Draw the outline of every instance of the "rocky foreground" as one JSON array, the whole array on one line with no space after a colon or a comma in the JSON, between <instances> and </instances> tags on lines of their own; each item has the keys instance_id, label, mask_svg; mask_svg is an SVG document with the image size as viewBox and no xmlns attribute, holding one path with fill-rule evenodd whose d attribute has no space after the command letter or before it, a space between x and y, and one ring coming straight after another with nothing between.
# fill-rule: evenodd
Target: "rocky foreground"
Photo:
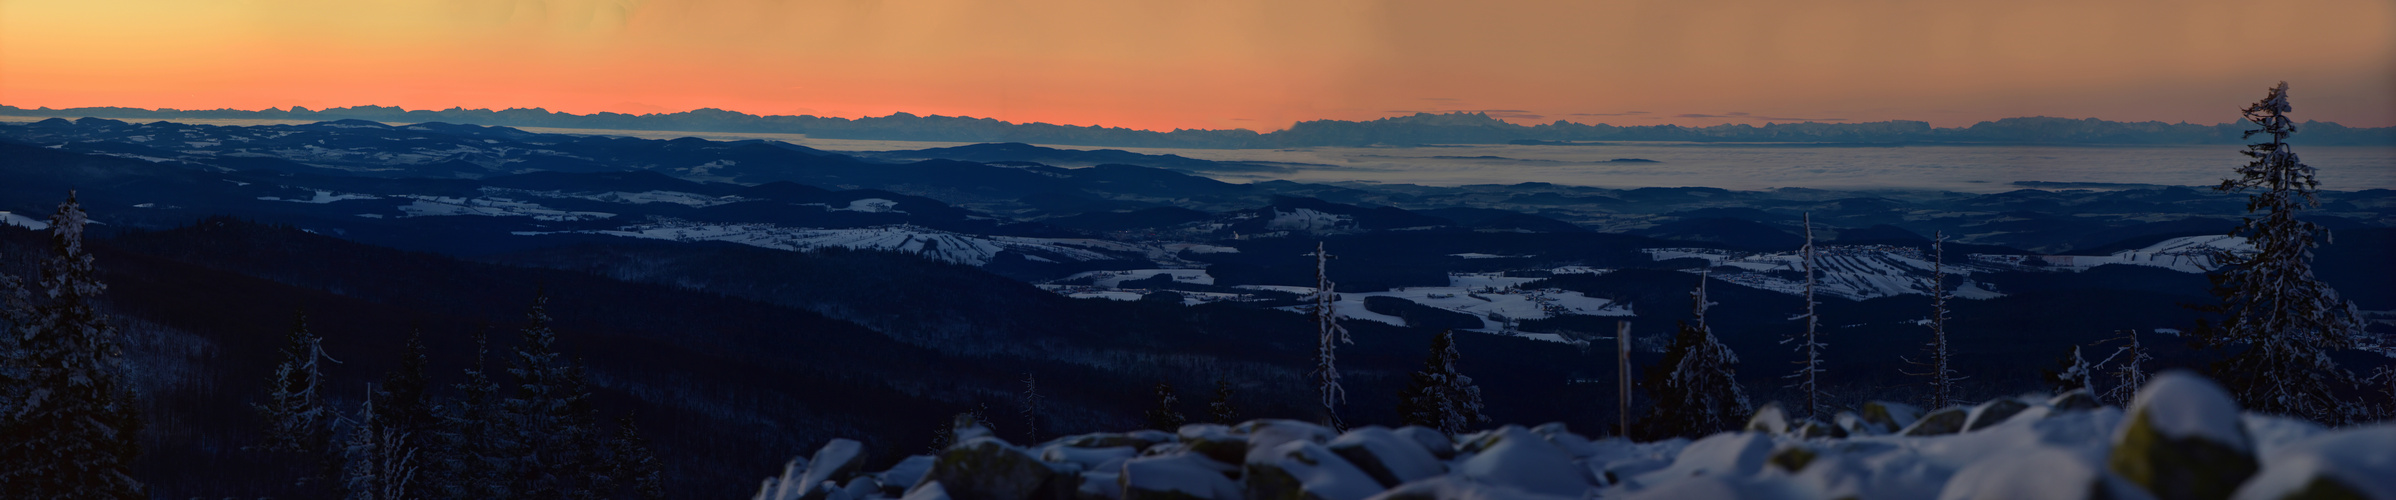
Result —
<instances>
[{"instance_id":1,"label":"rocky foreground","mask_svg":"<svg viewBox=\"0 0 2396 500\"><path fill-rule=\"evenodd\" d=\"M2328 429L2306 421L2242 412L2218 386L2194 374L2166 373L2142 389L2128 410L2101 405L2082 391L2049 398L2009 398L1922 414L1904 405L1877 402L1828 424L1789 421L1773 406L1760 410L1745 431L1644 443L1615 438L1590 440L1553 423L1530 428L1511 425L1452 438L1429 429L1365 427L1338 434L1312 423L1262 419L1234 425L1192 424L1171 432L1152 430L1070 436L1031 446L1010 444L962 419L954 444L935 456L911 456L884 471L866 472L860 443L837 439L763 483L756 500L1243 499L1495 499L1694 498L1834 499L1844 498L2237 499L2396 499L2396 423Z\"/></svg>"}]
</instances>

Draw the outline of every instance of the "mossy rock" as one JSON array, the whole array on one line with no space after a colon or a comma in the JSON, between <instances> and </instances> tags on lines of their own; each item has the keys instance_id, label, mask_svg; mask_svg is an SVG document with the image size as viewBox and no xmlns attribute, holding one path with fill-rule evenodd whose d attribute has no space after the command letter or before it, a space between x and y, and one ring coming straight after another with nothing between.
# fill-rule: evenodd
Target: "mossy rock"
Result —
<instances>
[{"instance_id":1,"label":"mossy rock","mask_svg":"<svg viewBox=\"0 0 2396 500\"><path fill-rule=\"evenodd\" d=\"M1930 436L1952 434L1960 432L1964 427L1968 415L1966 409L1959 407L1951 407L1929 413L1915 422L1900 434L1906 436Z\"/></svg>"},{"instance_id":2,"label":"mossy rock","mask_svg":"<svg viewBox=\"0 0 2396 500\"><path fill-rule=\"evenodd\" d=\"M1065 447L1082 448L1101 448L1130 447L1136 449L1143 449L1158 443L1154 441L1127 434L1115 433L1095 433L1074 436L1058 440L1057 444Z\"/></svg>"},{"instance_id":3,"label":"mossy rock","mask_svg":"<svg viewBox=\"0 0 2396 500\"><path fill-rule=\"evenodd\" d=\"M1885 433L1893 433L1903 429L1920 418L1921 412L1918 408L1900 403L1874 400L1866 403L1859 409L1858 417L1865 423L1877 426Z\"/></svg>"},{"instance_id":4,"label":"mossy rock","mask_svg":"<svg viewBox=\"0 0 2396 500\"><path fill-rule=\"evenodd\" d=\"M1820 454L1808 448L1800 446L1791 446L1774 452L1768 459L1768 463L1791 473L1799 472L1812 463Z\"/></svg>"},{"instance_id":5,"label":"mossy rock","mask_svg":"<svg viewBox=\"0 0 2396 500\"><path fill-rule=\"evenodd\" d=\"M1809 419L1799 422L1796 426L1795 436L1806 439L1836 439L1849 437L1847 431L1837 426L1830 425Z\"/></svg>"},{"instance_id":6,"label":"mossy rock","mask_svg":"<svg viewBox=\"0 0 2396 500\"><path fill-rule=\"evenodd\" d=\"M2161 500L2224 500L2258 468L2257 460L2248 453L2230 444L2216 442L2201 436L2172 437L2164 435L2155 428L2145 408L2139 408L2126 424L2127 428L2120 433L2109 460L2109 468L2126 479L2143 487Z\"/></svg>"},{"instance_id":7,"label":"mossy rock","mask_svg":"<svg viewBox=\"0 0 2396 500\"><path fill-rule=\"evenodd\" d=\"M2008 398L1991 400L1981 405L1976 415L1964 431L1975 431L1995 426L1999 424L2029 408L2027 404Z\"/></svg>"}]
</instances>

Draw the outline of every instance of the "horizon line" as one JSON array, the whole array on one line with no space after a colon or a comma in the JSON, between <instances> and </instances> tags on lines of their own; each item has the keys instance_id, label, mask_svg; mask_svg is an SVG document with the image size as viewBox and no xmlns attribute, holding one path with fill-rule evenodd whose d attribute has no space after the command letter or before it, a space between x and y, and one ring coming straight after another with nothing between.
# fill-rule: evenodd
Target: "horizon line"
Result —
<instances>
[{"instance_id":1,"label":"horizon line","mask_svg":"<svg viewBox=\"0 0 2396 500\"><path fill-rule=\"evenodd\" d=\"M1301 124L1319 122L1363 123L1419 116L1476 116L1521 127L1549 126L1561 123L1585 126L1608 126L1622 128L1680 128L1701 129L1726 126L1746 125L1751 127L1806 124L1827 125L1855 125L1905 122L1922 123L1932 129L1967 129L1977 125L2022 118L2048 118L2079 121L2088 120L2130 124L2143 123L2159 123L2170 125L2216 126L2240 123L2234 120L2211 124L2154 120L2130 121L2092 117L2076 118L2039 115L2015 116L1979 121L1970 125L1939 127L1925 120L1896 119L1858 122L1805 120L1787 122L1766 120L1760 124L1744 123L1725 123L1702 126L1667 124L1638 125L1634 124L1585 123L1562 119L1526 125L1490 115L1487 111L1451 111L1443 113L1422 112L1364 120L1349 120L1325 118L1295 121L1288 127L1266 131L1244 128L1213 129L1181 128L1162 130L1100 125L1087 125L1041 122L1015 122L994 118L963 115L917 114L899 110L883 116L866 115L855 117L804 114L762 114L712 107L695 108L690 110L633 114L609 111L582 113L549 110L544 107L468 108L457 106L441 109L408 109L404 107L367 104L314 109L299 105L252 110L226 107L209 109L147 108L120 106L85 106L58 108L43 106L28 108L0 103L0 112L68 112L74 110L112 109L157 113L321 113L367 108L396 110L400 113L488 112L497 114L512 111L538 112L572 117L619 116L635 118L665 117L711 111L761 118L804 118L858 121L871 119L910 118L944 118L988 121L1009 125L1040 125L1108 130L1124 130L1163 134L1178 132L1224 132L1245 131L1258 134L1272 134L1290 130ZM2333 122L2309 120L2300 123L2330 124L2357 130L2396 128L2396 126L2376 127L2356 127ZM118 119L114 117L87 115L88 117Z\"/></svg>"}]
</instances>

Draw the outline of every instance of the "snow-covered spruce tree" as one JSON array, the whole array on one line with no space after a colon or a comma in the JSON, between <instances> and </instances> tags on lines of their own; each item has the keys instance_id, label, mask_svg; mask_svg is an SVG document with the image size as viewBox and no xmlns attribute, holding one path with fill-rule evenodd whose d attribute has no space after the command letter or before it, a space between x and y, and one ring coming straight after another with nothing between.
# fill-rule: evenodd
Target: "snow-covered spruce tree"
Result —
<instances>
[{"instance_id":1,"label":"snow-covered spruce tree","mask_svg":"<svg viewBox=\"0 0 2396 500\"><path fill-rule=\"evenodd\" d=\"M432 459L427 464L433 471L425 489L432 498L459 499L506 498L510 496L508 481L516 464L507 453L515 447L511 433L507 432L507 415L499 398L500 386L490 378L486 369L488 346L486 332L479 330L472 336L477 349L474 364L465 371L466 381L453 386L461 396L442 410Z\"/></svg>"},{"instance_id":2,"label":"snow-covered spruce tree","mask_svg":"<svg viewBox=\"0 0 2396 500\"><path fill-rule=\"evenodd\" d=\"M2219 323L2200 322L2193 335L2200 346L2235 351L2212 367L2212 375L2227 387L2240 405L2256 411L2302 417L2334 424L2349 419L2338 410L2343 404L2333 392L2355 378L2329 357L2334 351L2364 347L2355 306L2313 275L2313 250L2328 234L2322 226L2296 218L2299 211L2317 205L2315 169L2301 163L2285 139L2296 130L2286 113L2291 111L2285 81L2269 90L2265 98L2243 109L2245 119L2261 127L2245 135L2268 134L2270 141L2251 144L2242 152L2253 160L2236 170L2239 177L2225 180L2215 188L2223 192L2250 192L2247 217L2230 235L2244 237L2256 251L2249 253L2218 251L2216 258L2225 265L2210 276L2220 303L2206 309L2225 315Z\"/></svg>"},{"instance_id":3,"label":"snow-covered spruce tree","mask_svg":"<svg viewBox=\"0 0 2396 500\"><path fill-rule=\"evenodd\" d=\"M1801 367L1795 372L1783 378L1797 380L1788 387L1799 389L1805 395L1804 418L1819 419L1823 409L1818 376L1827 370L1821 367L1821 351L1828 346L1818 341L1818 324L1816 289L1816 250L1808 212L1804 219L1804 245L1801 249L1802 269L1805 275L1804 296L1806 311L1796 318L1805 322L1802 336L1793 335L1781 341L1783 345L1793 341L1799 342L1798 349L1805 354L1805 359L1794 362Z\"/></svg>"},{"instance_id":4,"label":"snow-covered spruce tree","mask_svg":"<svg viewBox=\"0 0 2396 500\"><path fill-rule=\"evenodd\" d=\"M2144 363L2153 360L2144 348L2135 330L2125 330L2122 339L2127 341L2127 345L2119 348L2112 357L2127 356L2119 367L2114 370L2116 384L2101 395L2103 400L2124 407L2129 407L2134 399L2139 388L2145 385L2148 378Z\"/></svg>"},{"instance_id":5,"label":"snow-covered spruce tree","mask_svg":"<svg viewBox=\"0 0 2396 500\"><path fill-rule=\"evenodd\" d=\"M1318 328L1318 350L1315 369L1310 375L1315 377L1323 412L1322 424L1344 433L1345 427L1338 416L1336 405L1344 399L1344 389L1340 384L1340 376L1335 365L1337 343L1354 344L1348 333L1337 321L1335 284L1327 278L1327 263L1331 256L1325 252L1323 244L1319 242L1314 256L1317 264L1315 289L1310 310Z\"/></svg>"},{"instance_id":6,"label":"snow-covered spruce tree","mask_svg":"<svg viewBox=\"0 0 2396 500\"><path fill-rule=\"evenodd\" d=\"M1212 423L1228 425L1238 422L1237 411L1232 402L1233 394L1233 389L1231 384L1228 380L1218 379L1213 398L1209 403L1209 416Z\"/></svg>"},{"instance_id":7,"label":"snow-covered spruce tree","mask_svg":"<svg viewBox=\"0 0 2396 500\"><path fill-rule=\"evenodd\" d=\"M362 405L354 421L348 422L348 433L341 450L345 461L343 487L347 500L401 500L421 497L415 490L420 469L418 449L408 443L409 437L406 432L377 417L382 414L374 405L375 398L368 398ZM376 392L370 386L369 393Z\"/></svg>"},{"instance_id":8,"label":"snow-covered spruce tree","mask_svg":"<svg viewBox=\"0 0 2396 500\"><path fill-rule=\"evenodd\" d=\"M1643 423L1648 439L1662 439L1670 437L1697 437L1738 428L1754 410L1736 379L1737 356L1716 338L1707 322L1708 300L1705 287L1711 276L1709 270L1701 273L1698 285L1692 292L1694 319L1680 323L1679 330L1660 363L1649 367L1645 379L1638 381L1656 400Z\"/></svg>"},{"instance_id":9,"label":"snow-covered spruce tree","mask_svg":"<svg viewBox=\"0 0 2396 500\"><path fill-rule=\"evenodd\" d=\"M1434 337L1423 368L1412 374L1409 386L1400 393L1398 411L1404 424L1427 427L1451 436L1461 435L1477 424L1490 421L1482 412L1484 408L1479 388L1473 384L1471 378L1460 373L1455 365L1460 355L1454 344L1453 330L1444 330Z\"/></svg>"},{"instance_id":10,"label":"snow-covered spruce tree","mask_svg":"<svg viewBox=\"0 0 2396 500\"><path fill-rule=\"evenodd\" d=\"M268 378L267 393L263 401L252 405L264 425L261 443L255 448L266 451L312 455L325 449L332 435L331 423L334 419L317 390L323 379L321 360L331 360L322 350L322 339L309 329L305 312L297 312L286 335L282 358Z\"/></svg>"},{"instance_id":11,"label":"snow-covered spruce tree","mask_svg":"<svg viewBox=\"0 0 2396 500\"><path fill-rule=\"evenodd\" d=\"M568 361L555 351L557 335L546 312L546 293L537 296L527 315L528 325L520 332L516 355L508 371L517 382L515 394L503 401L511 444L506 455L514 465L509 492L524 498L585 498L591 494L585 483L595 468L587 452L593 431L583 417L585 395L578 388L579 378Z\"/></svg>"},{"instance_id":12,"label":"snow-covered spruce tree","mask_svg":"<svg viewBox=\"0 0 2396 500\"><path fill-rule=\"evenodd\" d=\"M1026 432L1026 443L1035 443L1040 442L1039 421L1042 399L1037 389L1036 380L1033 374L1027 373L1023 381L1024 390L1018 397L1019 413L1025 424Z\"/></svg>"},{"instance_id":13,"label":"snow-covered spruce tree","mask_svg":"<svg viewBox=\"0 0 2396 500\"><path fill-rule=\"evenodd\" d=\"M1177 430L1187 422L1183 414L1176 409L1178 405L1178 397L1173 387L1167 382L1160 381L1155 388L1155 405L1145 415L1148 421L1149 428L1171 432Z\"/></svg>"},{"instance_id":14,"label":"snow-covered spruce tree","mask_svg":"<svg viewBox=\"0 0 2396 500\"><path fill-rule=\"evenodd\" d=\"M106 286L100 282L93 258L83 247L83 231L88 220L73 192L50 218L50 255L40 264L39 289L28 295L9 290L12 341L0 372L8 373L8 383L0 391L0 449L0 495L10 498L54 499L143 498L143 485L129 475L142 427L132 391L123 380L123 355L117 332L97 303Z\"/></svg>"},{"instance_id":15,"label":"snow-covered spruce tree","mask_svg":"<svg viewBox=\"0 0 2396 500\"><path fill-rule=\"evenodd\" d=\"M1943 244L1947 239L1942 232L1935 232L1933 237L1930 258L1933 270L1929 285L1932 313L1926 322L1932 333L1932 340L1926 346L1928 362L1918 362L1901 358L1908 363L1926 367L1927 371L1907 374L1926 378L1929 391L1926 398L1929 408L1935 409L1944 408L1955 404L1955 383L1961 379L1952 368L1950 362L1951 349L1944 324L1948 317L1947 302L1951 295L1944 283L1944 261Z\"/></svg>"}]
</instances>

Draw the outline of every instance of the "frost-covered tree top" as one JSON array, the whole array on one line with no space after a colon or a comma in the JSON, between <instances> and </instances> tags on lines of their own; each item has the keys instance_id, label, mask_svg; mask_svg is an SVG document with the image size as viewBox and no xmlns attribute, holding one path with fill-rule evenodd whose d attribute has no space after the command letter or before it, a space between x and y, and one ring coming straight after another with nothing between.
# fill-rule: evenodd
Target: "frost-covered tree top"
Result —
<instances>
[{"instance_id":1,"label":"frost-covered tree top","mask_svg":"<svg viewBox=\"0 0 2396 500\"><path fill-rule=\"evenodd\" d=\"M2223 192L2249 192L2248 215L2231 235L2244 237L2255 250L2250 253L2221 252L2217 258L2227 264L2211 277L2221 302L2211 310L2225 315L2218 324L2202 324L2195 334L2203 345L2235 353L2213 368L2241 403L2262 411L2337 423L2349 418L2351 403L2340 399L2335 388L2352 384L2354 377L2329 356L2335 351L2372 347L2363 334L2356 307L2316 277L2312 268L2314 249L2328 237L2325 228L2297 217L2300 211L2317 205L2315 169L2302 163L2286 141L2295 132L2286 82L2268 90L2265 98L2243 109L2247 120L2259 127L2246 133L2270 138L2250 145L2242 153L2252 159L2216 188Z\"/></svg>"}]
</instances>

